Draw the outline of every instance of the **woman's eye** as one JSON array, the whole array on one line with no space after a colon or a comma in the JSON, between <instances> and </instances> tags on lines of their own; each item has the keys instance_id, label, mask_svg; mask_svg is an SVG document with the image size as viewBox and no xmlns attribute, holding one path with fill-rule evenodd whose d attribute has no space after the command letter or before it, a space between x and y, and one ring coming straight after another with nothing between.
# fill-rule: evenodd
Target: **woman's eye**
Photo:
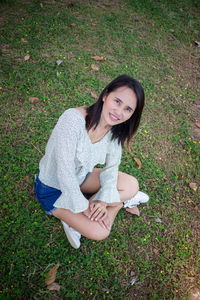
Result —
<instances>
[{"instance_id":1,"label":"woman's eye","mask_svg":"<svg viewBox=\"0 0 200 300\"><path fill-rule=\"evenodd\" d=\"M120 103L120 100L116 99L115 100L116 103Z\"/></svg>"}]
</instances>

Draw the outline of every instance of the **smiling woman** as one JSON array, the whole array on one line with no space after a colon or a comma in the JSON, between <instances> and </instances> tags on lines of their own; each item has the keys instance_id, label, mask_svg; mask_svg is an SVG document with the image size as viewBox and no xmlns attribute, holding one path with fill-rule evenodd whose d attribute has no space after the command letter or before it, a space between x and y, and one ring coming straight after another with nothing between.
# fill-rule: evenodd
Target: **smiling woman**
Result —
<instances>
[{"instance_id":1,"label":"smiling woman","mask_svg":"<svg viewBox=\"0 0 200 300\"><path fill-rule=\"evenodd\" d=\"M39 166L40 172L36 177L35 186L35 191L36 197L46 212L60 219L64 227L65 232L70 243L75 248L79 248L81 235L94 240L101 240L106 238L109 234L115 218L119 210L123 207L128 211L134 213L139 213L137 205L148 201L149 197L145 194L139 191L138 183L136 179L130 175L118 171L121 158L121 150L125 142L129 143L139 125L144 104L144 92L139 82L127 75L121 75L108 84L100 95L96 103L88 107L79 107L66 110L59 119L48 141L45 153L40 162ZM98 164L106 164L103 169L94 168ZM84 193L93 194L89 200L85 198Z\"/></svg>"}]
</instances>

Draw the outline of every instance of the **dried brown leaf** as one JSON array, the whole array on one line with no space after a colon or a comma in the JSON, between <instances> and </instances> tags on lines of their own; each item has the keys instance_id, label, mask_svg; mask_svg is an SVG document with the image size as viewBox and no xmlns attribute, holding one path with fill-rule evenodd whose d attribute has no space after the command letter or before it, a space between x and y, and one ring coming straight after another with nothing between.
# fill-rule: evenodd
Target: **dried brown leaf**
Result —
<instances>
[{"instance_id":1,"label":"dried brown leaf","mask_svg":"<svg viewBox=\"0 0 200 300\"><path fill-rule=\"evenodd\" d=\"M74 23L72 23L68 25L71 27L74 27L78 25Z\"/></svg>"},{"instance_id":2,"label":"dried brown leaf","mask_svg":"<svg viewBox=\"0 0 200 300\"><path fill-rule=\"evenodd\" d=\"M156 182L157 180L158 179L149 178L148 180L147 178L147 183Z\"/></svg>"},{"instance_id":3,"label":"dried brown leaf","mask_svg":"<svg viewBox=\"0 0 200 300\"><path fill-rule=\"evenodd\" d=\"M37 98L39 97L30 97L28 98L29 100L32 104L37 103L39 99Z\"/></svg>"},{"instance_id":4,"label":"dried brown leaf","mask_svg":"<svg viewBox=\"0 0 200 300\"><path fill-rule=\"evenodd\" d=\"M195 281L195 277L189 276L185 277L186 279L191 281L191 282Z\"/></svg>"},{"instance_id":5,"label":"dried brown leaf","mask_svg":"<svg viewBox=\"0 0 200 300\"><path fill-rule=\"evenodd\" d=\"M21 38L21 42L26 43L28 43L27 39L23 38Z\"/></svg>"},{"instance_id":6,"label":"dried brown leaf","mask_svg":"<svg viewBox=\"0 0 200 300\"><path fill-rule=\"evenodd\" d=\"M96 92L91 91L91 95L94 99L98 99L98 94L97 96Z\"/></svg>"},{"instance_id":7,"label":"dried brown leaf","mask_svg":"<svg viewBox=\"0 0 200 300\"><path fill-rule=\"evenodd\" d=\"M68 52L67 54L67 58L68 60L72 59L73 55L72 52Z\"/></svg>"},{"instance_id":8,"label":"dried brown leaf","mask_svg":"<svg viewBox=\"0 0 200 300\"><path fill-rule=\"evenodd\" d=\"M200 128L200 122L195 122L195 126L198 128Z\"/></svg>"},{"instance_id":9,"label":"dried brown leaf","mask_svg":"<svg viewBox=\"0 0 200 300\"><path fill-rule=\"evenodd\" d=\"M141 159L139 159L136 157L134 157L134 159L138 166L138 169L141 169L142 168L142 164L140 160Z\"/></svg>"},{"instance_id":10,"label":"dried brown leaf","mask_svg":"<svg viewBox=\"0 0 200 300\"><path fill-rule=\"evenodd\" d=\"M198 211L200 211L200 204L199 204L195 206L194 209Z\"/></svg>"},{"instance_id":11,"label":"dried brown leaf","mask_svg":"<svg viewBox=\"0 0 200 300\"><path fill-rule=\"evenodd\" d=\"M197 183L191 182L190 184L189 182L189 186L192 190L196 191L198 187L197 188Z\"/></svg>"},{"instance_id":12,"label":"dried brown leaf","mask_svg":"<svg viewBox=\"0 0 200 300\"><path fill-rule=\"evenodd\" d=\"M95 71L99 71L99 66L95 65L97 64L92 64L91 67L91 69Z\"/></svg>"},{"instance_id":13,"label":"dried brown leaf","mask_svg":"<svg viewBox=\"0 0 200 300\"><path fill-rule=\"evenodd\" d=\"M46 278L45 281L46 284L49 285L55 282L56 276L57 271L60 265L61 264L56 264L48 273Z\"/></svg>"},{"instance_id":14,"label":"dried brown leaf","mask_svg":"<svg viewBox=\"0 0 200 300\"><path fill-rule=\"evenodd\" d=\"M25 177L25 181L26 183L30 183L30 179L29 175L26 175Z\"/></svg>"},{"instance_id":15,"label":"dried brown leaf","mask_svg":"<svg viewBox=\"0 0 200 300\"><path fill-rule=\"evenodd\" d=\"M107 59L103 58L105 57L95 56L90 57L97 61L105 61Z\"/></svg>"},{"instance_id":16,"label":"dried brown leaf","mask_svg":"<svg viewBox=\"0 0 200 300\"><path fill-rule=\"evenodd\" d=\"M48 288L46 289L51 290L60 291L61 286L57 283L55 282L54 282L46 287Z\"/></svg>"},{"instance_id":17,"label":"dried brown leaf","mask_svg":"<svg viewBox=\"0 0 200 300\"><path fill-rule=\"evenodd\" d=\"M155 248L151 251L155 254L158 254L159 252L159 250Z\"/></svg>"},{"instance_id":18,"label":"dried brown leaf","mask_svg":"<svg viewBox=\"0 0 200 300\"><path fill-rule=\"evenodd\" d=\"M90 24L95 27L96 26L98 25L95 23Z\"/></svg>"},{"instance_id":19,"label":"dried brown leaf","mask_svg":"<svg viewBox=\"0 0 200 300\"><path fill-rule=\"evenodd\" d=\"M192 300L199 300L200 298L200 289L198 288L193 288L190 292L189 298L187 299Z\"/></svg>"},{"instance_id":20,"label":"dried brown leaf","mask_svg":"<svg viewBox=\"0 0 200 300\"><path fill-rule=\"evenodd\" d=\"M126 211L130 213L135 215L140 216L140 212L138 208L137 207L133 207L131 208L126 208Z\"/></svg>"},{"instance_id":21,"label":"dried brown leaf","mask_svg":"<svg viewBox=\"0 0 200 300\"><path fill-rule=\"evenodd\" d=\"M30 55L26 55L24 58L24 61L28 61L30 59Z\"/></svg>"}]
</instances>

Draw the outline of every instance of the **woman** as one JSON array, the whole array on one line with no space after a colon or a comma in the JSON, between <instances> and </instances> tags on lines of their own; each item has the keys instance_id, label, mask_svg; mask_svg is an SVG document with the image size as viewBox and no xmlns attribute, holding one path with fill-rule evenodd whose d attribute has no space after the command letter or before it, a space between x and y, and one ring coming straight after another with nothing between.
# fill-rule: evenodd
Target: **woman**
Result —
<instances>
[{"instance_id":1,"label":"woman","mask_svg":"<svg viewBox=\"0 0 200 300\"><path fill-rule=\"evenodd\" d=\"M137 205L141 203L147 202L149 198L146 194L139 192L138 183L136 179L130 175L118 171L121 157L121 149L125 143L129 144L133 135L136 131L139 125L144 104L144 92L139 82L127 75L121 75L108 84L100 95L96 103L88 107L80 107L68 109L62 114L53 130L48 142L45 153L39 164L39 174L36 178L35 185L35 191L36 197L45 210L47 214L51 214L62 221L65 232L70 243L74 248L79 248L81 235L94 240L101 240L106 238L109 234L115 218L119 210L124 207L129 211L133 213L138 213ZM104 168L94 168L98 164L104 164ZM85 198L84 194L92 194L89 200Z\"/></svg>"}]
</instances>

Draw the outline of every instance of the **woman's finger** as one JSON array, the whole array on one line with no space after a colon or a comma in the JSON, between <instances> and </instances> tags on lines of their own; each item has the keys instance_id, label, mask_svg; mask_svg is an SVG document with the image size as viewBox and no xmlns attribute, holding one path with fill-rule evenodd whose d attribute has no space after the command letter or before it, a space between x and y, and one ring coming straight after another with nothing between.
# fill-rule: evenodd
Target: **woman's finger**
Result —
<instances>
[{"instance_id":1,"label":"woman's finger","mask_svg":"<svg viewBox=\"0 0 200 300\"><path fill-rule=\"evenodd\" d=\"M90 205L90 213L89 217L91 217L95 211L96 211L98 207L97 208L97 204L93 203Z\"/></svg>"},{"instance_id":2,"label":"woman's finger","mask_svg":"<svg viewBox=\"0 0 200 300\"><path fill-rule=\"evenodd\" d=\"M91 220L92 220L96 219L99 214L101 213L102 209L101 208L97 208L93 214L91 216Z\"/></svg>"},{"instance_id":3,"label":"woman's finger","mask_svg":"<svg viewBox=\"0 0 200 300\"><path fill-rule=\"evenodd\" d=\"M100 219L103 220L105 220L106 216L107 218L108 213L107 208L104 212L104 213L101 217Z\"/></svg>"},{"instance_id":4,"label":"woman's finger","mask_svg":"<svg viewBox=\"0 0 200 300\"><path fill-rule=\"evenodd\" d=\"M95 221L97 221L101 219L102 220L103 215L104 217L105 211L106 210L101 210L100 212L95 219Z\"/></svg>"},{"instance_id":5,"label":"woman's finger","mask_svg":"<svg viewBox=\"0 0 200 300\"><path fill-rule=\"evenodd\" d=\"M90 210L92 211L94 209L95 205L95 203L91 203L89 206Z\"/></svg>"},{"instance_id":6,"label":"woman's finger","mask_svg":"<svg viewBox=\"0 0 200 300\"><path fill-rule=\"evenodd\" d=\"M103 221L99 220L98 222L102 228L103 227L104 229L108 229L107 228Z\"/></svg>"},{"instance_id":7,"label":"woman's finger","mask_svg":"<svg viewBox=\"0 0 200 300\"><path fill-rule=\"evenodd\" d=\"M104 220L100 220L102 223L103 221L103 223L108 230L112 229L111 228L111 224L109 219L107 218Z\"/></svg>"}]
</instances>

